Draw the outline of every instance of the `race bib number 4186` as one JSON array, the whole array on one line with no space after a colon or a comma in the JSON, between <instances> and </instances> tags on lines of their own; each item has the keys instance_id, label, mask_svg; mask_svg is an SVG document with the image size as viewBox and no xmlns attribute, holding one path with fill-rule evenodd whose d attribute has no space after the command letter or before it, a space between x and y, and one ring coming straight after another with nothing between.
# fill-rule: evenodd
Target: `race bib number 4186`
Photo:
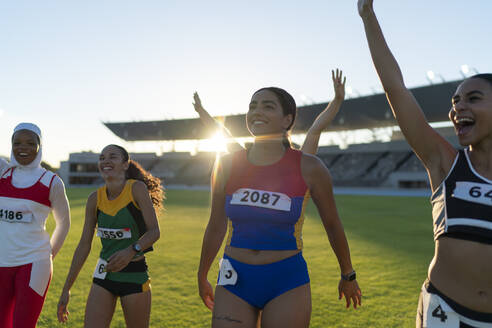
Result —
<instances>
[{"instance_id":1,"label":"race bib number 4186","mask_svg":"<svg viewBox=\"0 0 492 328\"><path fill-rule=\"evenodd\" d=\"M0 208L0 220L3 221L12 223L16 223L20 222L24 223L28 223L32 221L32 213L30 212L12 210L4 208Z\"/></svg>"},{"instance_id":2,"label":"race bib number 4186","mask_svg":"<svg viewBox=\"0 0 492 328\"><path fill-rule=\"evenodd\" d=\"M241 188L234 192L230 204L235 205L242 205L266 208L283 211L290 211L291 205L291 201L290 197L285 194L281 193L259 190L247 188Z\"/></svg>"}]
</instances>

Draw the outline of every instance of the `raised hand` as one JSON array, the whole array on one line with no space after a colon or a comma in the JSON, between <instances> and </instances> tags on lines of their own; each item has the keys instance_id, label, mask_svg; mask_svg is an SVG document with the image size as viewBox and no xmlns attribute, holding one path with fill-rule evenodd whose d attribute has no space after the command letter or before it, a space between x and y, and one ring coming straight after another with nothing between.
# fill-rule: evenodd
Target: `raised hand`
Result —
<instances>
[{"instance_id":1,"label":"raised hand","mask_svg":"<svg viewBox=\"0 0 492 328\"><path fill-rule=\"evenodd\" d=\"M336 71L332 70L332 75L333 85L335 93L335 99L342 100L345 98L345 87L346 77L344 77L342 71L337 68Z\"/></svg>"},{"instance_id":2,"label":"raised hand","mask_svg":"<svg viewBox=\"0 0 492 328\"><path fill-rule=\"evenodd\" d=\"M194 97L194 101L193 105L196 112L201 113L204 111L205 111L201 103L201 101L197 92L194 92L193 99Z\"/></svg>"},{"instance_id":3,"label":"raised hand","mask_svg":"<svg viewBox=\"0 0 492 328\"><path fill-rule=\"evenodd\" d=\"M373 0L358 0L358 7L359 15L362 17L364 17L370 13L373 12Z\"/></svg>"}]
</instances>

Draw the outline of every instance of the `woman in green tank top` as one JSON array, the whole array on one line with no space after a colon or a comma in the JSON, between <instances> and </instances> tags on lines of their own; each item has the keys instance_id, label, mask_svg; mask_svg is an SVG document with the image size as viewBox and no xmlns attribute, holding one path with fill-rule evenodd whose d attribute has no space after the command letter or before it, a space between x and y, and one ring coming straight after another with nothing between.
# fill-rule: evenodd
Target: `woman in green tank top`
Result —
<instances>
[{"instance_id":1,"label":"woman in green tank top","mask_svg":"<svg viewBox=\"0 0 492 328\"><path fill-rule=\"evenodd\" d=\"M58 305L58 320L65 323L68 319L68 304L71 288L89 254L94 233L101 238L102 247L93 277L93 283L87 301L84 323L84 327L109 327L114 311L117 298L120 297L127 327L149 327L151 301L150 280L147 270L144 253L151 250L153 244L158 240L160 233L156 213L162 206L163 192L160 180L144 170L139 164L129 158L128 152L122 147L115 145L107 145L100 154L98 167L105 184L89 196L86 207L86 216L82 235L74 256Z\"/></svg>"}]
</instances>

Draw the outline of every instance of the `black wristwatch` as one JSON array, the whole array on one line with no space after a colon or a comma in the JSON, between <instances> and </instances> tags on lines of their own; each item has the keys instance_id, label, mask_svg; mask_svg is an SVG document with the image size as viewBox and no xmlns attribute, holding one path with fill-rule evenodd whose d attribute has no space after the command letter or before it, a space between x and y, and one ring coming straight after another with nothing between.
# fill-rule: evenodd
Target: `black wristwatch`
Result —
<instances>
[{"instance_id":1,"label":"black wristwatch","mask_svg":"<svg viewBox=\"0 0 492 328\"><path fill-rule=\"evenodd\" d=\"M341 274L341 279L347 281L352 281L356 279L356 272L354 271L351 272L345 275L343 274Z\"/></svg>"},{"instance_id":2,"label":"black wristwatch","mask_svg":"<svg viewBox=\"0 0 492 328\"><path fill-rule=\"evenodd\" d=\"M132 248L134 251L138 253L142 251L142 247L136 242L137 243L132 244Z\"/></svg>"}]
</instances>

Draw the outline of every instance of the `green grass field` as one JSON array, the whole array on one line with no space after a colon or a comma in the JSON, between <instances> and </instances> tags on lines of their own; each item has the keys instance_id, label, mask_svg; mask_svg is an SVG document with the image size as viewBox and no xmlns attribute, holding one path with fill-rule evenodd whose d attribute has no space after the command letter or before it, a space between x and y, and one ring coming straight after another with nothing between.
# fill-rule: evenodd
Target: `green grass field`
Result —
<instances>
[{"instance_id":1,"label":"green grass field","mask_svg":"<svg viewBox=\"0 0 492 328\"><path fill-rule=\"evenodd\" d=\"M344 302L338 300L337 285L339 277L339 269L314 205L310 203L304 227L304 254L310 273L313 305L311 327L414 327L416 308L420 287L426 276L427 268L433 254L432 227L430 205L427 198L417 197L337 196L337 205L350 245L353 265L357 271L359 284L363 293L363 305L359 310L345 309ZM196 276L203 234L209 216L209 193L201 191L185 191L171 190L167 192L166 211L160 218L161 238L155 246L155 251L147 255L152 281L152 301L151 327L210 327L211 313L202 304L197 291ZM72 189L68 191L72 213L72 227L63 248L54 261L54 274L38 327L82 327L85 305L100 247L99 238L94 238L92 251L71 292L69 323L64 325L58 324L56 317L56 305L83 227L85 201L91 189ZM118 303L111 327L125 327L122 311ZM218 263L209 274L209 281L214 282L217 275ZM48 220L48 229L53 229L53 219Z\"/></svg>"}]
</instances>

